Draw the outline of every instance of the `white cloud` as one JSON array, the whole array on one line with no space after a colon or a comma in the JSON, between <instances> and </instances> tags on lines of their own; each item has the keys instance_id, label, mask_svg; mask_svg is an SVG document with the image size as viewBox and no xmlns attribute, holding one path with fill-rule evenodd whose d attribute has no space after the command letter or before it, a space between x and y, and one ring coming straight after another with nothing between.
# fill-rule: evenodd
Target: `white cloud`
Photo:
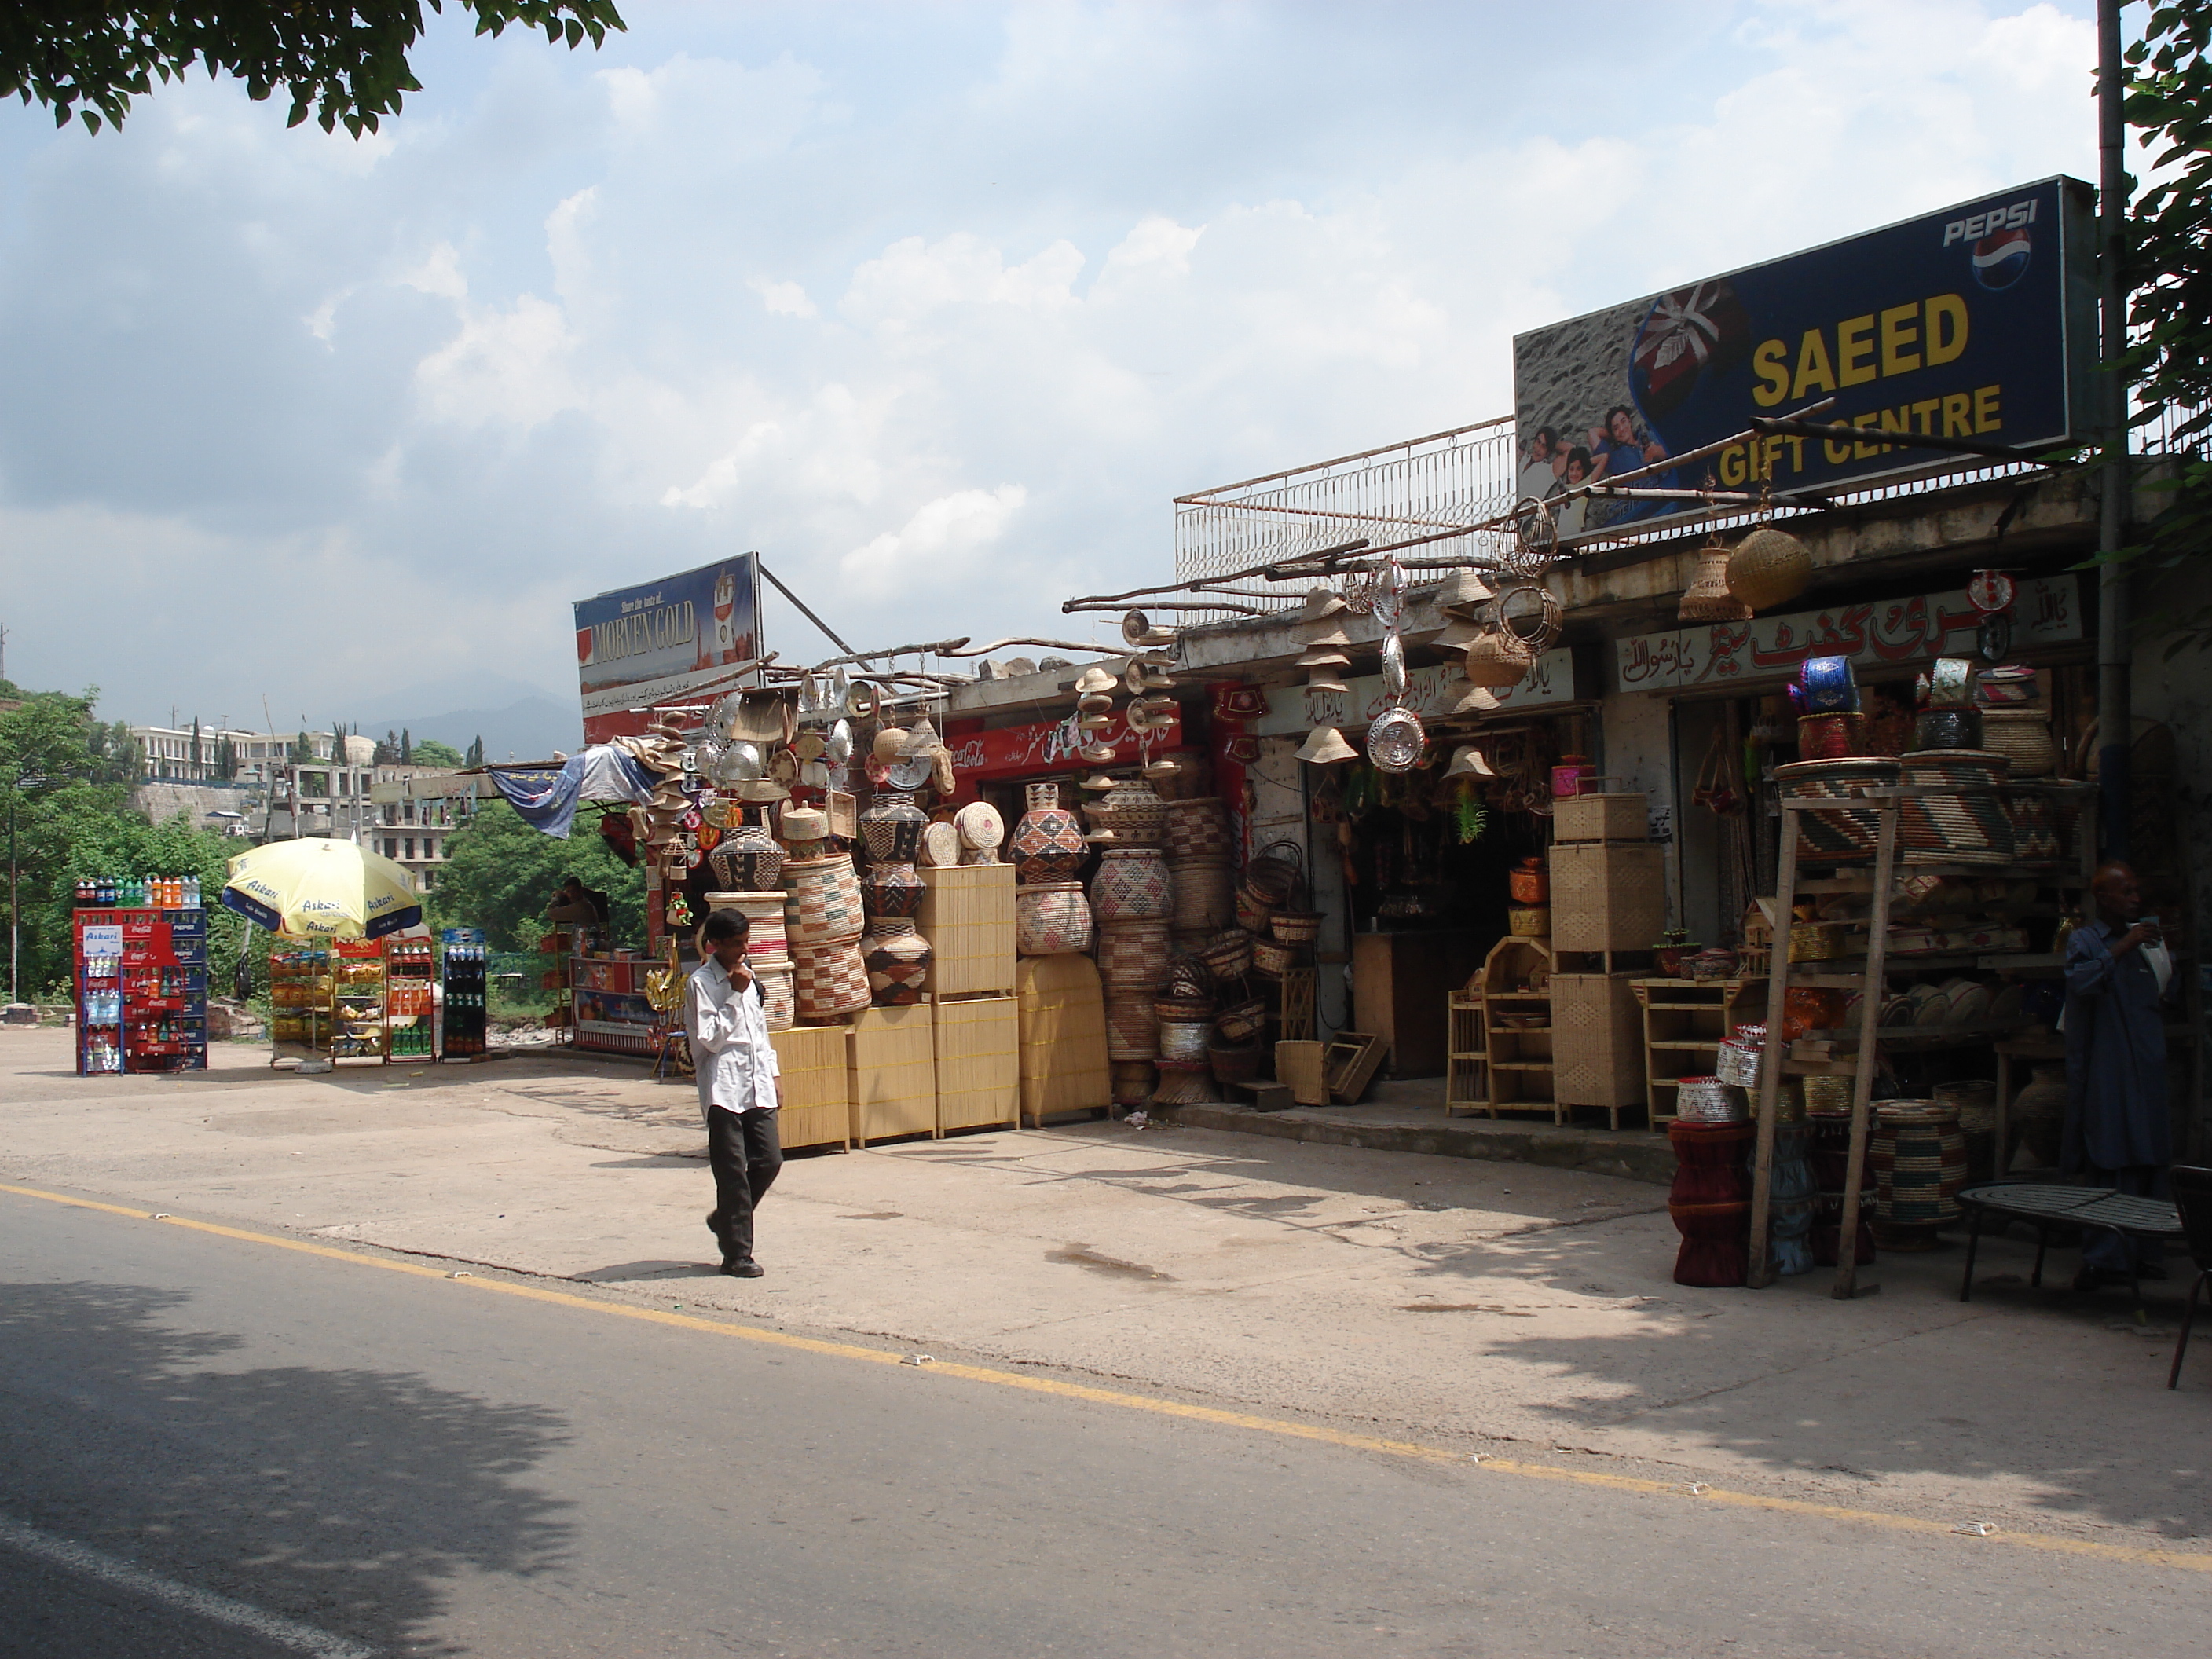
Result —
<instances>
[{"instance_id":1,"label":"white cloud","mask_svg":"<svg viewBox=\"0 0 2212 1659\"><path fill-rule=\"evenodd\" d=\"M811 319L818 314L817 308L800 284L792 282L770 282L757 278L750 285L761 295L764 308L772 314Z\"/></svg>"},{"instance_id":2,"label":"white cloud","mask_svg":"<svg viewBox=\"0 0 2212 1659\"><path fill-rule=\"evenodd\" d=\"M1004 484L993 490L966 489L931 501L916 511L898 531L880 534L844 555L838 563L842 578L867 599L886 599L912 592L917 586L947 580L957 581L973 573L980 559L999 544L1009 524L1026 502L1027 492L1020 484Z\"/></svg>"},{"instance_id":3,"label":"white cloud","mask_svg":"<svg viewBox=\"0 0 2212 1659\"><path fill-rule=\"evenodd\" d=\"M498 424L526 430L562 411L584 406L584 393L570 371L570 360L577 343L561 307L525 293L510 307L467 310L460 333L447 344L422 360L416 371L427 411L434 418L469 425Z\"/></svg>"},{"instance_id":4,"label":"white cloud","mask_svg":"<svg viewBox=\"0 0 2212 1659\"><path fill-rule=\"evenodd\" d=\"M1071 242L1058 239L1025 262L1008 266L1000 248L964 230L930 244L919 235L901 239L856 269L839 310L850 319L864 325L899 330L947 307L970 304L1048 311L1074 304L1072 286L1085 264L1085 257Z\"/></svg>"}]
</instances>

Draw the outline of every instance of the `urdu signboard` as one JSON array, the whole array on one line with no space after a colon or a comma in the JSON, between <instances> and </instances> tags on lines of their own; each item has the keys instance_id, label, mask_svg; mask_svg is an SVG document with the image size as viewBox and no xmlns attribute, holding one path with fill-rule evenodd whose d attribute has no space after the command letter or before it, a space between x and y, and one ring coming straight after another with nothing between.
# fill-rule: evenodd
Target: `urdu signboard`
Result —
<instances>
[{"instance_id":1,"label":"urdu signboard","mask_svg":"<svg viewBox=\"0 0 2212 1659\"><path fill-rule=\"evenodd\" d=\"M732 667L759 654L759 580L757 555L748 555L575 603L574 612L586 740L591 744L646 731L651 717L638 710L727 678Z\"/></svg>"},{"instance_id":2,"label":"urdu signboard","mask_svg":"<svg viewBox=\"0 0 2212 1659\"><path fill-rule=\"evenodd\" d=\"M2096 341L2091 187L2058 176L1518 336L1514 343L1519 495L1540 496L1650 466L1748 431L1752 416L1785 416L1826 398L1835 400L1813 419L1911 434L1967 437L2029 450L2065 443L2093 428ZM1713 455L1630 481L1626 488L1831 489L1927 468L1943 454L1909 444L1772 436L1728 444ZM1697 503L1581 497L1559 508L1562 539L1628 528L1643 520L1696 508Z\"/></svg>"},{"instance_id":3,"label":"urdu signboard","mask_svg":"<svg viewBox=\"0 0 2212 1659\"><path fill-rule=\"evenodd\" d=\"M1679 692L1786 678L1810 656L1844 656L1863 672L1923 664L1939 656L1972 656L1981 616L1962 589L1936 594L1755 618L1747 622L1693 626L1615 641L1615 674L1620 691ZM2085 634L2076 576L2021 580L2013 609L2014 651L2078 642Z\"/></svg>"}]
</instances>

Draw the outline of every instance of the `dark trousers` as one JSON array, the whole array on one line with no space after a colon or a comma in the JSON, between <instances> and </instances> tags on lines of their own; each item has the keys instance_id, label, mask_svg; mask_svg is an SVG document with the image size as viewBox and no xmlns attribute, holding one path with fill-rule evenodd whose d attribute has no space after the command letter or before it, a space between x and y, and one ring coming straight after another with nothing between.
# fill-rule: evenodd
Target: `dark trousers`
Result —
<instances>
[{"instance_id":1,"label":"dark trousers","mask_svg":"<svg viewBox=\"0 0 2212 1659\"><path fill-rule=\"evenodd\" d=\"M2125 1236L2112 1229L2084 1229L2081 1247L2083 1266L2112 1273L2129 1274L2132 1267L2161 1264L2164 1247L2159 1239ZM2109 1188L2123 1194L2141 1197L2166 1197L2163 1170L2154 1166L2129 1166L2112 1170L2091 1167L2085 1171L2086 1185Z\"/></svg>"},{"instance_id":2,"label":"dark trousers","mask_svg":"<svg viewBox=\"0 0 2212 1659\"><path fill-rule=\"evenodd\" d=\"M782 1165L775 1111L761 1108L734 1113L716 1106L706 1108L709 1163L715 1182L717 1202L713 1222L726 1261L750 1261L754 1254L754 1209L773 1184Z\"/></svg>"}]
</instances>

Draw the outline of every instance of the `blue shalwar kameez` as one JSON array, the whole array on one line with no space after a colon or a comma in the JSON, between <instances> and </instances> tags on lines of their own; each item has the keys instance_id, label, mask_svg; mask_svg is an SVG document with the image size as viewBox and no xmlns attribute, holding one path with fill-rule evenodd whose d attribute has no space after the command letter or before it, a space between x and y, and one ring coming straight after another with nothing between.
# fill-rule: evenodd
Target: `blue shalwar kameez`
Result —
<instances>
[{"instance_id":1,"label":"blue shalwar kameez","mask_svg":"<svg viewBox=\"0 0 2212 1659\"><path fill-rule=\"evenodd\" d=\"M2065 1030L2069 1096L2062 1145L2061 1172L2135 1196L2161 1196L2172 1155L2162 998L2156 974L2139 948L2115 958L2110 947L2125 930L2099 920L2077 927L2068 939L2065 955ZM2084 1238L2082 1258L2087 1267L2122 1273L2130 1272L2129 1241L2116 1232L2101 1229ZM2147 1264L2159 1261L2161 1249L2157 1240L2134 1240L2136 1261Z\"/></svg>"}]
</instances>

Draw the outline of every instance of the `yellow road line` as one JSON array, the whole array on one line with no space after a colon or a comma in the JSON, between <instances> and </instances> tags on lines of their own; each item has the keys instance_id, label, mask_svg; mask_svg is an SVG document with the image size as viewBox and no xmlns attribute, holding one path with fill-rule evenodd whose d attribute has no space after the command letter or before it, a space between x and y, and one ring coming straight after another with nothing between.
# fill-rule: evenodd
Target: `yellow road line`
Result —
<instances>
[{"instance_id":1,"label":"yellow road line","mask_svg":"<svg viewBox=\"0 0 2212 1659\"><path fill-rule=\"evenodd\" d=\"M1486 1456L1477 1464L1466 1453L1413 1442L1358 1434L1339 1429L957 1363L933 1362L922 1369L935 1375L1398 1457L1576 1486L1651 1495L1688 1495L1686 1485ZM897 1352L667 1310L632 1305L475 1275L453 1279L449 1270L281 1237L27 1188L0 1184L2 1193L137 1219L156 1219L185 1230L422 1278L447 1279L461 1286L610 1316L842 1358L894 1366L904 1362ZM1953 1527L1942 1522L1708 1486L1693 1495L1700 1502L1872 1526L1896 1532L1953 1535ZM2111 1544L2004 1528L1984 1541L2116 1562L2212 1572L2212 1553Z\"/></svg>"}]
</instances>

